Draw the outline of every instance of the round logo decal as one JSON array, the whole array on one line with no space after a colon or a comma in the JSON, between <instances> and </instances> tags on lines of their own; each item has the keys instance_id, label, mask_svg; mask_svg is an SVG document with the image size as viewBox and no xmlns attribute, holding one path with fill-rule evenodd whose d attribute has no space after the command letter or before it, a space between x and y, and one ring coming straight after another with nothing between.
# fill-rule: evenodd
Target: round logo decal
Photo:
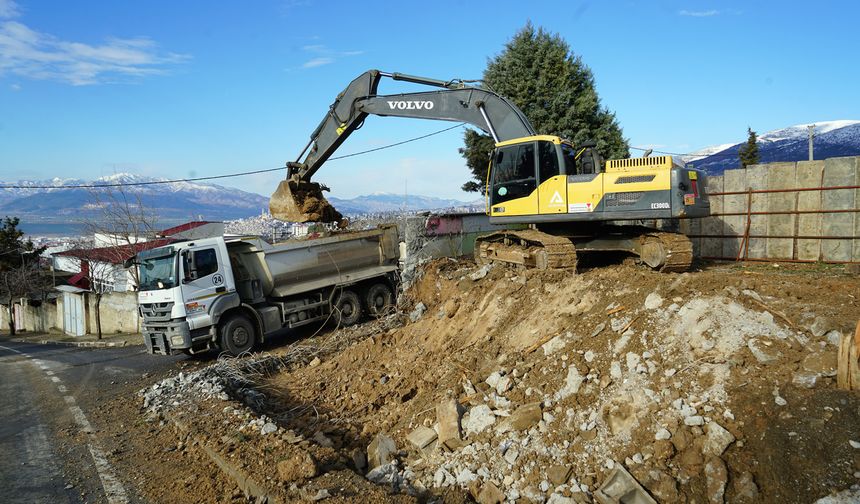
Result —
<instances>
[{"instance_id":1,"label":"round logo decal","mask_svg":"<svg viewBox=\"0 0 860 504\"><path fill-rule=\"evenodd\" d=\"M216 274L212 276L212 281L214 285L219 285L223 283L223 276L220 274Z\"/></svg>"}]
</instances>

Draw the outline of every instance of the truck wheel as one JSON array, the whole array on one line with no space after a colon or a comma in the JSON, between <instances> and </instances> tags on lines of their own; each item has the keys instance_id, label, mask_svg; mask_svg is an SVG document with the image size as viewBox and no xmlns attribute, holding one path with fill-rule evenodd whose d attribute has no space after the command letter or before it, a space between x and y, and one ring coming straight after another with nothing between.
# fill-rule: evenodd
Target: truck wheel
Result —
<instances>
[{"instance_id":1,"label":"truck wheel","mask_svg":"<svg viewBox=\"0 0 860 504\"><path fill-rule=\"evenodd\" d=\"M386 285L382 283L376 283L369 287L365 293L365 306L369 315L376 317L385 315L392 305L392 301L393 295L390 288Z\"/></svg>"},{"instance_id":2,"label":"truck wheel","mask_svg":"<svg viewBox=\"0 0 860 504\"><path fill-rule=\"evenodd\" d=\"M255 333L253 325L248 318L242 315L234 315L221 325L220 332L220 346L221 350L233 356L237 356L243 353L248 352L254 347L255 341Z\"/></svg>"},{"instance_id":3,"label":"truck wheel","mask_svg":"<svg viewBox=\"0 0 860 504\"><path fill-rule=\"evenodd\" d=\"M358 322L362 314L361 304L358 296L353 290L343 290L335 303L335 308L334 313L337 321L344 326L351 326Z\"/></svg>"}]
</instances>

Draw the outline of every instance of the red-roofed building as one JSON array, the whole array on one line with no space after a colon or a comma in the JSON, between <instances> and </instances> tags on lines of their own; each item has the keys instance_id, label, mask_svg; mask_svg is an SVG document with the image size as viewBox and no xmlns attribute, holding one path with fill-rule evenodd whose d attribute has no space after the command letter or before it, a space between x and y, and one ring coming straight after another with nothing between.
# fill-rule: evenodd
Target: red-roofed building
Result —
<instances>
[{"instance_id":1,"label":"red-roofed building","mask_svg":"<svg viewBox=\"0 0 860 504\"><path fill-rule=\"evenodd\" d=\"M65 271L75 273L68 281L69 285L83 289L90 290L89 277L100 284L99 287L107 291L131 291L136 289L133 275L123 267L123 263L141 251L159 247L177 240L170 238L160 238L154 240L110 247L84 248L71 249L53 254L53 266L55 270Z\"/></svg>"},{"instance_id":2,"label":"red-roofed building","mask_svg":"<svg viewBox=\"0 0 860 504\"><path fill-rule=\"evenodd\" d=\"M166 229L158 233L159 237L168 237L180 240L189 240L213 237L223 236L225 227L223 222L201 221L192 221Z\"/></svg>"}]
</instances>

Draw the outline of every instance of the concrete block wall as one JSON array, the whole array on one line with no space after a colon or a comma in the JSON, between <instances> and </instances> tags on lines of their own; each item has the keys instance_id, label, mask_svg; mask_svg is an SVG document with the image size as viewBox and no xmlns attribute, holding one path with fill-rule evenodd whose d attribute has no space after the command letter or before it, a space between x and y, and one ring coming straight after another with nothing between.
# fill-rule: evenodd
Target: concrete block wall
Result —
<instances>
[{"instance_id":1,"label":"concrete block wall","mask_svg":"<svg viewBox=\"0 0 860 504\"><path fill-rule=\"evenodd\" d=\"M712 216L682 224L682 230L692 236L694 251L698 256L732 259L744 254L751 259L779 259L832 262L860 261L860 240L853 237L860 236L860 214L855 211L860 205L860 189L845 189L821 191L799 191L731 194L719 194L726 192L736 192L846 186L860 186L860 157L840 157L819 161L784 162L755 165L745 169L727 170L723 176L709 177L709 188ZM846 212L812 213L798 214L794 211L853 210ZM743 244L743 237L748 225L751 237L748 244ZM812 237L844 237L844 239L818 239ZM743 214L739 215L720 215L726 213Z\"/></svg>"}]
</instances>

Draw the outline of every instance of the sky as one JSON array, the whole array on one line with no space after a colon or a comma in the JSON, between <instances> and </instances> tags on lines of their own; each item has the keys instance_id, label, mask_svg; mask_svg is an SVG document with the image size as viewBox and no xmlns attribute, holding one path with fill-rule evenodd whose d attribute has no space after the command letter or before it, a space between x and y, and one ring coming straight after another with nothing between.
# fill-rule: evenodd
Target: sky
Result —
<instances>
[{"instance_id":1,"label":"sky","mask_svg":"<svg viewBox=\"0 0 860 504\"><path fill-rule=\"evenodd\" d=\"M602 104L615 114L631 146L686 153L709 145L744 141L748 126L761 133L790 125L838 119L860 119L860 39L855 34L860 2L835 0L813 3L796 1L521 1L349 2L336 0L176 1L149 0L145 2L0 0L0 182L68 178L90 179L121 172L168 178L195 177L280 167L297 157L338 93L365 70L374 69L445 79L479 79L486 64L528 22L560 35L593 71ZM463 127L383 151L327 162L315 176L342 199L377 192L404 193L469 200L477 197L458 188L471 177L460 154ZM341 146L336 156L362 151L432 133L451 126L447 122L372 117ZM279 172L215 181L224 185L269 196L284 175ZM429 90L422 86L382 81L379 94Z\"/></svg>"}]
</instances>

